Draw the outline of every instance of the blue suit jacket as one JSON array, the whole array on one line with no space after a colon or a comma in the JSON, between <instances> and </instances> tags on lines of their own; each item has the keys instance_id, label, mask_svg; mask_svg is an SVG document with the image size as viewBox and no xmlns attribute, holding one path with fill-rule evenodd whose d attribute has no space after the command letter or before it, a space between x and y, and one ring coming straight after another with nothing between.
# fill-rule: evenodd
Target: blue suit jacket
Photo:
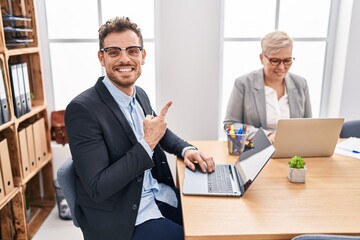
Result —
<instances>
[{"instance_id":1,"label":"blue suit jacket","mask_svg":"<svg viewBox=\"0 0 360 240\"><path fill-rule=\"evenodd\" d=\"M75 212L77 220L87 240L91 239L98 240L131 239L141 197L144 171L150 168L154 178L161 182L174 187L174 183L164 150L180 157L182 149L190 145L168 129L159 143L154 149L153 160L149 157L145 150L137 140L128 122L117 104L105 86L102 82L103 78L99 78L95 86L82 93L72 100L66 109L65 118L65 123L76 174L76 201ZM152 110L149 99L143 89L136 87L136 97L143 109L145 115L151 114Z\"/></svg>"}]
</instances>

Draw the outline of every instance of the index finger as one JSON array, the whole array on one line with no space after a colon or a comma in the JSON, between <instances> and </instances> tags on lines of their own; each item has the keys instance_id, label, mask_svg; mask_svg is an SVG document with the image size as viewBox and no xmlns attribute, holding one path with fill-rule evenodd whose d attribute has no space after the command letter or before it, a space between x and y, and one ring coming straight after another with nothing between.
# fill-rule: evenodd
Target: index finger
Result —
<instances>
[{"instance_id":1,"label":"index finger","mask_svg":"<svg viewBox=\"0 0 360 240\"><path fill-rule=\"evenodd\" d=\"M160 113L160 116L165 117L168 110L172 104L172 101L168 101L162 109Z\"/></svg>"}]
</instances>

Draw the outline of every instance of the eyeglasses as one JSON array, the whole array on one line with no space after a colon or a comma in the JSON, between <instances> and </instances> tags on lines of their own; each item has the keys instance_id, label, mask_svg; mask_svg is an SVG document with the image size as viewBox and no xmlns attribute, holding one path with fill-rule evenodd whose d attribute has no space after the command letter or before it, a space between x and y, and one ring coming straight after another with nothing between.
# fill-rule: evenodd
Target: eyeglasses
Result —
<instances>
[{"instance_id":1,"label":"eyeglasses","mask_svg":"<svg viewBox=\"0 0 360 240\"><path fill-rule=\"evenodd\" d=\"M294 57L290 57L285 59L273 58L269 58L265 55L264 55L269 61L271 65L275 66L279 66L281 63L281 62L286 66L290 66L293 62L295 59Z\"/></svg>"},{"instance_id":2,"label":"eyeglasses","mask_svg":"<svg viewBox=\"0 0 360 240\"><path fill-rule=\"evenodd\" d=\"M100 49L101 52L105 52L107 53L109 57L114 58L119 57L121 54L121 52L122 50L126 51L128 57L138 57L143 49L143 47L137 46L130 46L125 48L113 47L108 47Z\"/></svg>"}]
</instances>

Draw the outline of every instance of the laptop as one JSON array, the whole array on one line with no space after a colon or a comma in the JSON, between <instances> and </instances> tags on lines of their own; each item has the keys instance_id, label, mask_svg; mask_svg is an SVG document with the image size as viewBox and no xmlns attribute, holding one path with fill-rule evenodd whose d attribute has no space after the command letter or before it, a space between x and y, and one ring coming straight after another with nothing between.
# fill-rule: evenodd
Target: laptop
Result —
<instances>
[{"instance_id":1,"label":"laptop","mask_svg":"<svg viewBox=\"0 0 360 240\"><path fill-rule=\"evenodd\" d=\"M260 128L254 136L253 139L253 145L254 147L242 153L241 154L234 164L216 164L214 173L204 173L199 169L193 171L188 168L185 168L183 191L183 195L230 196L237 196L239 197L243 195L270 159L275 149L267 137L262 128Z\"/></svg>"},{"instance_id":2,"label":"laptop","mask_svg":"<svg viewBox=\"0 0 360 240\"><path fill-rule=\"evenodd\" d=\"M277 129L274 142L275 152L272 158L289 158L295 156L295 155L303 157L324 157L333 155L342 127L345 118L293 118L291 119L282 119L278 121Z\"/></svg>"}]
</instances>

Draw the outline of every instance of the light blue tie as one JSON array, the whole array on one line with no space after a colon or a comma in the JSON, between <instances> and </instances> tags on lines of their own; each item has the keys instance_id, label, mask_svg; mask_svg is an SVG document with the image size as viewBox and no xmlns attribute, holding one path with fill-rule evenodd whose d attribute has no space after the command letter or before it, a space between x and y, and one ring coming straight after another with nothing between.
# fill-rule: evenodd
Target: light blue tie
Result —
<instances>
[{"instance_id":1,"label":"light blue tie","mask_svg":"<svg viewBox=\"0 0 360 240\"><path fill-rule=\"evenodd\" d=\"M142 134L140 123L136 109L133 101L131 101L128 107L128 109L130 113L131 118L133 126L133 129L136 134L136 136L139 140L142 137L143 133Z\"/></svg>"}]
</instances>

